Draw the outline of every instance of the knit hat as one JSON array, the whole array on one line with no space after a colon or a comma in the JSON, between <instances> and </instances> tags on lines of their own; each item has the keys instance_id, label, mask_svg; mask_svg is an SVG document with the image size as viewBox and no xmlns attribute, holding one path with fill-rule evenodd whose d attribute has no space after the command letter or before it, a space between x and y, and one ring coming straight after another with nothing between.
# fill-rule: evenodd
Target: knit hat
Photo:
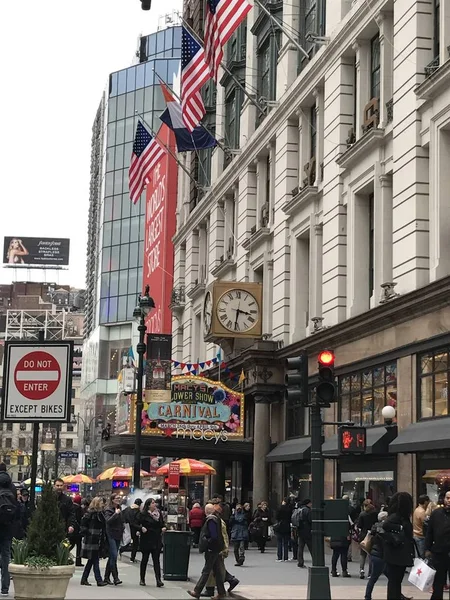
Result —
<instances>
[{"instance_id":1,"label":"knit hat","mask_svg":"<svg viewBox=\"0 0 450 600\"><path fill-rule=\"evenodd\" d=\"M75 495L73 499L73 503L80 505L81 505L82 498L81 495L77 494L79 495Z\"/></svg>"}]
</instances>

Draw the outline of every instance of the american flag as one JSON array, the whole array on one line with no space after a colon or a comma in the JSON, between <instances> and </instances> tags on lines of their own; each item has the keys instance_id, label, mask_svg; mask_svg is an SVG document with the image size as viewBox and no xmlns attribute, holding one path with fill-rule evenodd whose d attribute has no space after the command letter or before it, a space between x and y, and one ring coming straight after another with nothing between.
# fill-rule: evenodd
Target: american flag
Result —
<instances>
[{"instance_id":1,"label":"american flag","mask_svg":"<svg viewBox=\"0 0 450 600\"><path fill-rule=\"evenodd\" d=\"M129 170L129 192L131 201L136 205L146 185L149 181L150 172L165 153L164 149L160 145L151 135L140 121L138 121Z\"/></svg>"},{"instance_id":2,"label":"american flag","mask_svg":"<svg viewBox=\"0 0 450 600\"><path fill-rule=\"evenodd\" d=\"M181 101L183 121L190 132L199 124L206 112L200 92L201 87L211 78L208 65L205 60L205 54L203 49L184 26L182 32L181 63Z\"/></svg>"},{"instance_id":3,"label":"american flag","mask_svg":"<svg viewBox=\"0 0 450 600\"><path fill-rule=\"evenodd\" d=\"M206 5L205 30L204 42L205 46L205 56L212 76L216 81L218 77L218 70L223 57L223 47L243 20L252 7L247 0L207 0Z\"/></svg>"}]
</instances>

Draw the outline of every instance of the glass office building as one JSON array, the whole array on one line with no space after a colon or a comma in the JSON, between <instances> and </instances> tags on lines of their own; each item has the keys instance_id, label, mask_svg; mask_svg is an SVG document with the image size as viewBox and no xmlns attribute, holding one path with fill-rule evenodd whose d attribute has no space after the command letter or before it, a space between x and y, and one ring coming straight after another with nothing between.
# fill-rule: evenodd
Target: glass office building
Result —
<instances>
[{"instance_id":1,"label":"glass office building","mask_svg":"<svg viewBox=\"0 0 450 600\"><path fill-rule=\"evenodd\" d=\"M106 423L112 416L117 394L117 377L131 346L135 344L136 327L132 322L132 314L142 287L142 274L145 216L145 193L135 206L130 201L128 189L128 171L138 118L143 119L147 126L157 132L161 123L159 116L166 107L157 75L171 87L179 74L181 51L181 27L175 26L141 38L137 54L139 63L111 74L94 122L91 147L91 175L87 259L87 313L84 348L86 359L83 368L81 391L84 404ZM101 455L99 443L97 449L97 462L100 469L104 461L112 458Z\"/></svg>"}]
</instances>

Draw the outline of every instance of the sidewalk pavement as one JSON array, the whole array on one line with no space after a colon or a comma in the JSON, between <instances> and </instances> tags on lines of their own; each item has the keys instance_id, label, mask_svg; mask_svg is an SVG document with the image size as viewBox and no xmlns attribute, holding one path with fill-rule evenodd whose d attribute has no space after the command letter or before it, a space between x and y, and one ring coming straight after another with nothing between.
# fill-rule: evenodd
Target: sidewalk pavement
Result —
<instances>
[{"instance_id":1,"label":"sidewalk pavement","mask_svg":"<svg viewBox=\"0 0 450 600\"><path fill-rule=\"evenodd\" d=\"M298 568L296 562L276 563L276 551L270 547L264 555L251 548L246 553L246 560L243 567L235 567L232 552L226 561L227 570L240 580L240 585L234 590L233 597L239 600L305 600L307 596L308 570ZM187 590L193 588L203 566L203 556L193 549L191 553L189 573L191 581L165 581L164 588L156 588L152 565L147 568L146 587L139 586L139 563L129 563L129 555L124 554L118 565L120 577L124 583L119 586L96 587L92 572L90 577L91 587L79 586L83 568L78 568L69 585L67 600L123 600L123 598L132 598L136 600L188 600ZM331 578L331 595L333 600L362 600L367 580L359 579L359 562L349 563L349 572L353 575L351 579ZM403 590L404 594L417 600L428 600L430 596L409 585L405 576ZM375 587L372 600L385 600L387 580L383 575ZM309 554L305 553L305 567L311 566ZM9 595L13 597L13 581ZM102 561L102 573L106 563Z\"/></svg>"}]
</instances>

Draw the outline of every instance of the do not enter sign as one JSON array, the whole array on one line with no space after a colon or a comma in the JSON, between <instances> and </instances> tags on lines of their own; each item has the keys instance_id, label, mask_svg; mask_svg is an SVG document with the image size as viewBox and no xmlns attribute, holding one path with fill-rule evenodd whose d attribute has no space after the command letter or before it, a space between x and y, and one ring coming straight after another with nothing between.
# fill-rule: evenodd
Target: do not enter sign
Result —
<instances>
[{"instance_id":1,"label":"do not enter sign","mask_svg":"<svg viewBox=\"0 0 450 600\"><path fill-rule=\"evenodd\" d=\"M15 367L14 378L15 384L19 392L26 398L33 400L42 400L48 397L55 392L60 383L61 377L61 369L55 357L46 352L40 351L36 351L28 354L21 358Z\"/></svg>"},{"instance_id":2,"label":"do not enter sign","mask_svg":"<svg viewBox=\"0 0 450 600\"><path fill-rule=\"evenodd\" d=\"M3 421L10 422L57 422L61 423L69 421L71 413L73 348L73 342L68 340L47 342L27 342L5 341L5 347L3 377L3 401L1 405L1 416Z\"/></svg>"}]
</instances>

